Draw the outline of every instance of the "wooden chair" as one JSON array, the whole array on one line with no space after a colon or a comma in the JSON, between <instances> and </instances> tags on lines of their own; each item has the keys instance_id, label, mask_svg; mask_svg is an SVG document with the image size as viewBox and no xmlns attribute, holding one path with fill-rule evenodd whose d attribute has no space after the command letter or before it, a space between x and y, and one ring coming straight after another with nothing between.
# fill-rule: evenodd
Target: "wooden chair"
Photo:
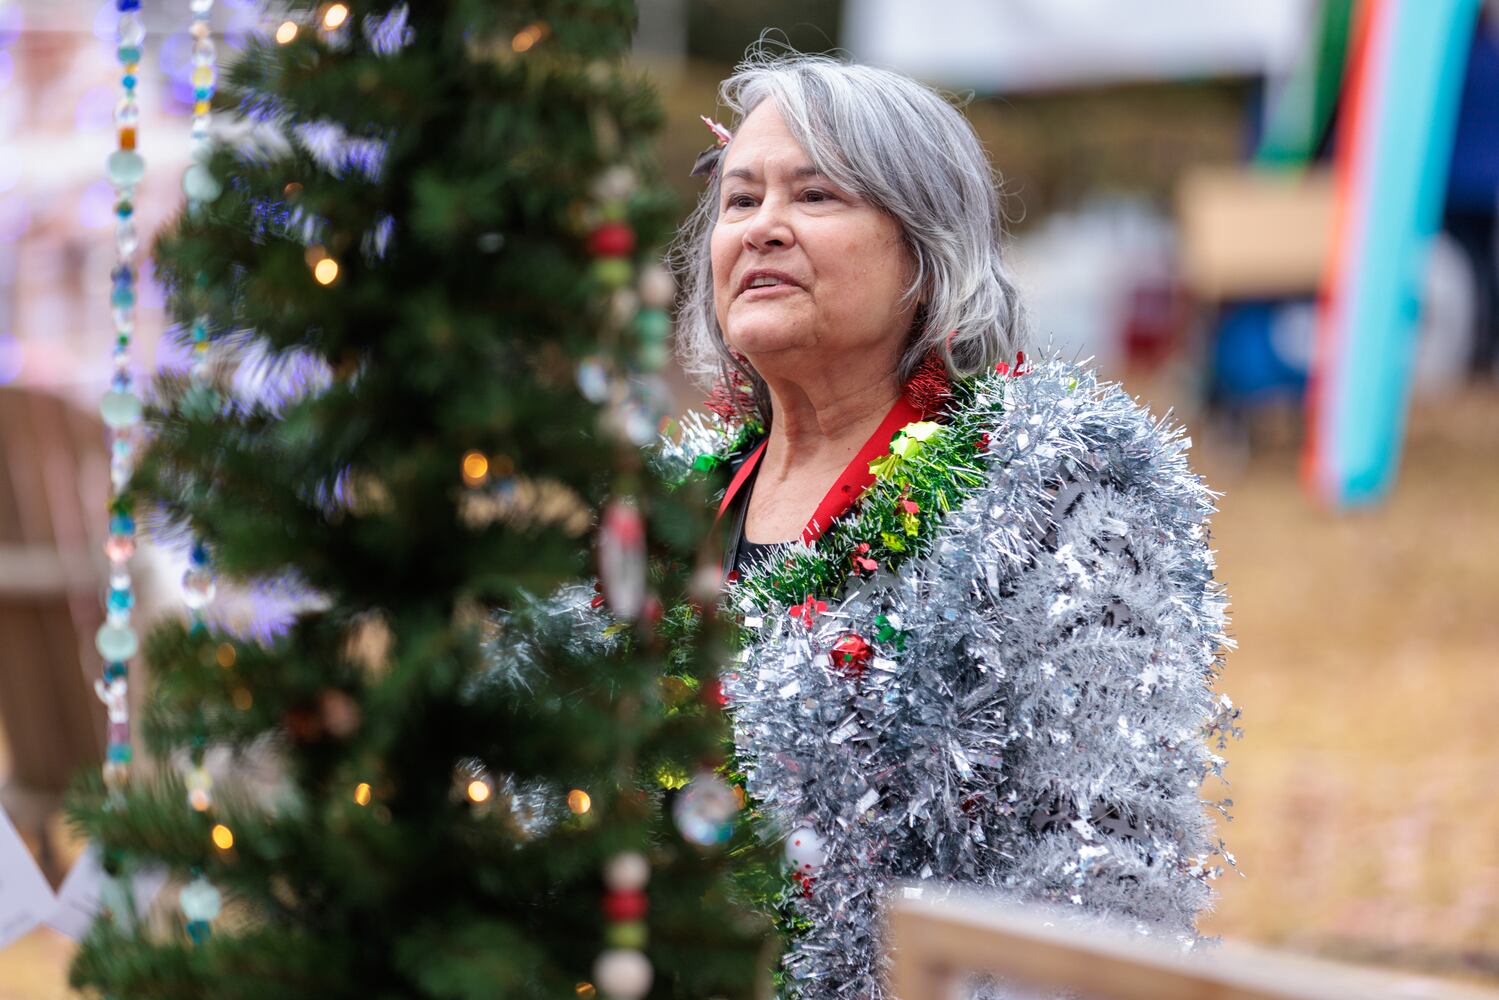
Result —
<instances>
[{"instance_id":1,"label":"wooden chair","mask_svg":"<svg viewBox=\"0 0 1499 1000\"><path fill-rule=\"evenodd\" d=\"M103 422L57 397L31 388L0 387L0 730L8 745L10 773L0 790L0 800L26 838L37 846L40 863L52 878L60 876L57 847L46 833L75 770L102 761L106 716L91 687L101 668L92 640L103 618L101 593L106 584L107 562L101 549L107 532L108 460Z\"/></svg>"}]
</instances>

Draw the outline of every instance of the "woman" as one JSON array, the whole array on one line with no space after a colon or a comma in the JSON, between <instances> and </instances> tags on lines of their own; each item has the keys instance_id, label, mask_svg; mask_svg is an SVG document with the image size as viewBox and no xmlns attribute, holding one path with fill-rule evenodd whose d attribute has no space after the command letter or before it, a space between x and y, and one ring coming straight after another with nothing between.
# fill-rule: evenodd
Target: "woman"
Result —
<instances>
[{"instance_id":1,"label":"woman","mask_svg":"<svg viewBox=\"0 0 1499 1000\"><path fill-rule=\"evenodd\" d=\"M1181 434L1157 423L1120 390L1072 363L1012 356L1020 325L1015 291L1006 273L992 171L967 120L932 91L899 74L811 56L745 63L722 87L736 121L678 251L686 295L678 332L689 369L720 378L709 417L694 418L667 456L681 472L731 471L720 510L730 529L728 601L743 617L745 645L724 685L748 792L786 836L807 928L792 940L784 967L806 996L884 996L877 907L888 884L915 879L976 884L1131 919L1140 929L1194 941L1194 916L1209 900L1216 842L1199 801L1199 783L1223 764L1203 743L1233 733L1234 710L1209 690L1220 663L1224 609L1204 531L1213 496L1187 468Z\"/></svg>"}]
</instances>

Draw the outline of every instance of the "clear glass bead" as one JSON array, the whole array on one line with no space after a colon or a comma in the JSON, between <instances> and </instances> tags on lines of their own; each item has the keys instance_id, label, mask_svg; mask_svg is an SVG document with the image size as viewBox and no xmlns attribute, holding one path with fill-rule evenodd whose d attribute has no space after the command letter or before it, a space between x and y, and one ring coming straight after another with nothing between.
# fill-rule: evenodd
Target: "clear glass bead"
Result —
<instances>
[{"instance_id":1,"label":"clear glass bead","mask_svg":"<svg viewBox=\"0 0 1499 1000\"><path fill-rule=\"evenodd\" d=\"M115 107L114 117L115 123L122 127L132 127L138 124L140 113L139 103L131 98L122 98Z\"/></svg>"},{"instance_id":2,"label":"clear glass bead","mask_svg":"<svg viewBox=\"0 0 1499 1000\"><path fill-rule=\"evenodd\" d=\"M137 13L128 12L121 14L118 21L117 38L120 45L129 46L138 46L145 39L145 29Z\"/></svg>"},{"instance_id":3,"label":"clear glass bead","mask_svg":"<svg viewBox=\"0 0 1499 1000\"><path fill-rule=\"evenodd\" d=\"M191 0L189 7L194 14L205 14L210 12L213 8L214 0Z\"/></svg>"},{"instance_id":4,"label":"clear glass bead","mask_svg":"<svg viewBox=\"0 0 1499 1000\"><path fill-rule=\"evenodd\" d=\"M195 66L212 66L216 60L216 46L212 40L206 38L197 41L194 46L192 57Z\"/></svg>"},{"instance_id":5,"label":"clear glass bead","mask_svg":"<svg viewBox=\"0 0 1499 1000\"><path fill-rule=\"evenodd\" d=\"M116 248L119 255L126 257L133 255L138 248L139 242L135 225L133 221L126 220L118 224L116 230ZM117 320L116 327L121 325Z\"/></svg>"}]
</instances>

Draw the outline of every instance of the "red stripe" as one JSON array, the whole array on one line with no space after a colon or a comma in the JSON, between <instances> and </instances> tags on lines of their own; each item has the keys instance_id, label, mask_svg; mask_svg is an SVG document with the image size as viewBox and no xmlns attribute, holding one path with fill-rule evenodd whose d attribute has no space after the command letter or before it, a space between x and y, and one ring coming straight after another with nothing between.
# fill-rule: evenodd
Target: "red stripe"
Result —
<instances>
[{"instance_id":1,"label":"red stripe","mask_svg":"<svg viewBox=\"0 0 1499 1000\"><path fill-rule=\"evenodd\" d=\"M888 453L891 439L896 432L905 426L922 418L923 413L902 394L879 426L861 448L826 494L801 535L803 542L810 544L823 534L835 519L848 511L875 479L869 468L869 463Z\"/></svg>"},{"instance_id":2,"label":"red stripe","mask_svg":"<svg viewBox=\"0 0 1499 1000\"><path fill-rule=\"evenodd\" d=\"M720 504L714 524L721 518L752 472L757 465L768 443L768 438L754 449L742 464L731 481Z\"/></svg>"}]
</instances>

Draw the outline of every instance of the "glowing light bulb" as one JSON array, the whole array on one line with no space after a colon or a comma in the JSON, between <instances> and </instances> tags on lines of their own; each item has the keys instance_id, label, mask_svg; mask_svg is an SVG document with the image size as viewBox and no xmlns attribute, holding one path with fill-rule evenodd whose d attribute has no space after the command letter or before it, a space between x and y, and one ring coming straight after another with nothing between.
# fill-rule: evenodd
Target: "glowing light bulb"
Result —
<instances>
[{"instance_id":1,"label":"glowing light bulb","mask_svg":"<svg viewBox=\"0 0 1499 1000\"><path fill-rule=\"evenodd\" d=\"M212 839L215 846L222 850L226 851L233 847L234 841L234 836L231 830L225 824L216 824L213 828L211 834Z\"/></svg>"},{"instance_id":2,"label":"glowing light bulb","mask_svg":"<svg viewBox=\"0 0 1499 1000\"><path fill-rule=\"evenodd\" d=\"M278 27L275 33L275 38L278 43L283 45L288 44L294 40L298 33L298 25L294 22L288 20L281 23Z\"/></svg>"},{"instance_id":3,"label":"glowing light bulb","mask_svg":"<svg viewBox=\"0 0 1499 1000\"><path fill-rule=\"evenodd\" d=\"M371 800L372 790L370 784L366 783L359 783L356 787L354 794L354 801L361 806L367 806Z\"/></svg>"},{"instance_id":4,"label":"glowing light bulb","mask_svg":"<svg viewBox=\"0 0 1499 1000\"><path fill-rule=\"evenodd\" d=\"M597 990L593 984L586 982L581 982L576 985L575 990L576 995L583 1000L593 1000L597 994Z\"/></svg>"},{"instance_id":5,"label":"glowing light bulb","mask_svg":"<svg viewBox=\"0 0 1499 1000\"><path fill-rule=\"evenodd\" d=\"M462 474L466 483L471 486L481 485L487 478L489 473L489 462L484 454L476 450L472 450L464 454L462 461Z\"/></svg>"},{"instance_id":6,"label":"glowing light bulb","mask_svg":"<svg viewBox=\"0 0 1499 1000\"><path fill-rule=\"evenodd\" d=\"M580 815L588 813L591 808L591 798L588 793L580 789L573 789L568 793L567 803L570 810L574 813Z\"/></svg>"},{"instance_id":7,"label":"glowing light bulb","mask_svg":"<svg viewBox=\"0 0 1499 1000\"><path fill-rule=\"evenodd\" d=\"M476 803L480 803L486 801L490 796L491 792L488 784L481 780L475 779L468 784L467 789L467 794L470 800Z\"/></svg>"},{"instance_id":8,"label":"glowing light bulb","mask_svg":"<svg viewBox=\"0 0 1499 1000\"><path fill-rule=\"evenodd\" d=\"M346 21L349 15L349 8L342 3L333 3L324 9L322 20L323 26L329 30L337 29Z\"/></svg>"},{"instance_id":9,"label":"glowing light bulb","mask_svg":"<svg viewBox=\"0 0 1499 1000\"><path fill-rule=\"evenodd\" d=\"M324 257L315 264L313 270L315 279L321 284L330 285L337 279L339 272L339 265L332 257Z\"/></svg>"},{"instance_id":10,"label":"glowing light bulb","mask_svg":"<svg viewBox=\"0 0 1499 1000\"><path fill-rule=\"evenodd\" d=\"M225 669L233 667L237 658L237 652L232 644L226 642L220 644L216 650L216 660L219 666Z\"/></svg>"}]
</instances>

